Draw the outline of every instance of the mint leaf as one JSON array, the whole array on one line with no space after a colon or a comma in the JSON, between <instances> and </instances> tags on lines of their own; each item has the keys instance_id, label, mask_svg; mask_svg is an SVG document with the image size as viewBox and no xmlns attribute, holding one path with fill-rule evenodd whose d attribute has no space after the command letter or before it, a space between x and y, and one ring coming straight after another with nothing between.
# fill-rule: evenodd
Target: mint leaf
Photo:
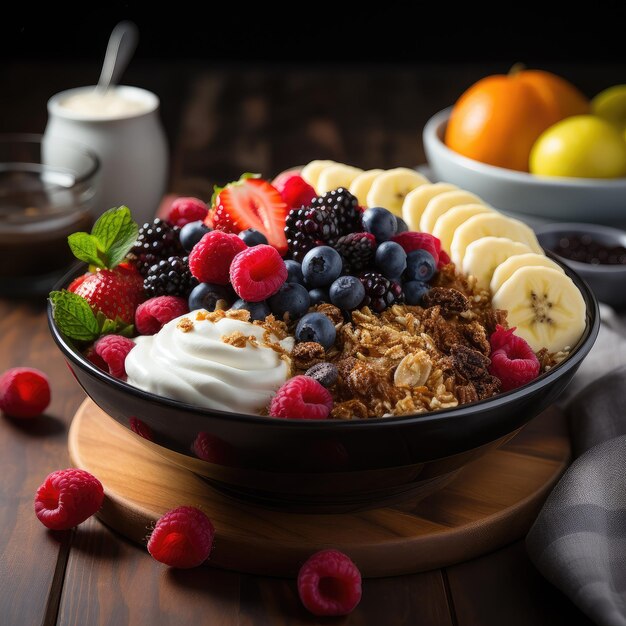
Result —
<instances>
[{"instance_id":1,"label":"mint leaf","mask_svg":"<svg viewBox=\"0 0 626 626\"><path fill-rule=\"evenodd\" d=\"M64 290L51 292L49 296L53 309L53 317L56 324L59 329L66 337L80 341L91 341L98 337L99 333L99 325L91 308L85 299L76 294Z\"/></svg>"},{"instance_id":2,"label":"mint leaf","mask_svg":"<svg viewBox=\"0 0 626 626\"><path fill-rule=\"evenodd\" d=\"M138 233L138 226L133 220L129 209L125 205L117 208L113 208L103 213L93 226L91 235L95 238L98 248L106 256L107 267L112 268L118 265L125 257L135 243Z\"/></svg>"},{"instance_id":3,"label":"mint leaf","mask_svg":"<svg viewBox=\"0 0 626 626\"><path fill-rule=\"evenodd\" d=\"M71 250L75 257L92 265L95 265L102 268L106 265L101 257L96 238L84 232L77 232L68 236L68 243Z\"/></svg>"}]
</instances>

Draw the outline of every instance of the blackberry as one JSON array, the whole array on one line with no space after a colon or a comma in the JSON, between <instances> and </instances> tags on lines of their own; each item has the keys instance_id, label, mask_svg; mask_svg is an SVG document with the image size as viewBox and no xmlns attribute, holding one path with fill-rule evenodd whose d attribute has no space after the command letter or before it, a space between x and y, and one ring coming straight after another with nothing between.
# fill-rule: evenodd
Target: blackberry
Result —
<instances>
[{"instance_id":1,"label":"blackberry","mask_svg":"<svg viewBox=\"0 0 626 626\"><path fill-rule=\"evenodd\" d=\"M168 295L188 298L192 290L198 283L189 270L188 257L171 256L166 259L163 259L151 266L144 280L144 288L149 297Z\"/></svg>"},{"instance_id":2,"label":"blackberry","mask_svg":"<svg viewBox=\"0 0 626 626\"><path fill-rule=\"evenodd\" d=\"M317 246L334 241L338 235L338 219L336 213L325 207L303 207L299 209L292 209L285 220L285 232L290 253L294 260L301 262L308 251Z\"/></svg>"},{"instance_id":3,"label":"blackberry","mask_svg":"<svg viewBox=\"0 0 626 626\"><path fill-rule=\"evenodd\" d=\"M404 296L400 284L392 280L386 278L381 274L377 272L365 272L359 277L365 289L365 296L360 306L367 306L377 313L381 313L390 306L404 301Z\"/></svg>"},{"instance_id":4,"label":"blackberry","mask_svg":"<svg viewBox=\"0 0 626 626\"><path fill-rule=\"evenodd\" d=\"M131 261L145 278L152 266L161 260L174 256L180 256L185 253L179 238L180 228L156 217L152 223L145 223L139 230L137 239L128 256Z\"/></svg>"},{"instance_id":5,"label":"blackberry","mask_svg":"<svg viewBox=\"0 0 626 626\"><path fill-rule=\"evenodd\" d=\"M350 233L362 231L362 213L358 205L358 201L356 197L344 188L341 187L330 191L319 197L313 199L311 206L316 207L324 207L329 209L337 215L338 223L339 235L345 235Z\"/></svg>"},{"instance_id":6,"label":"blackberry","mask_svg":"<svg viewBox=\"0 0 626 626\"><path fill-rule=\"evenodd\" d=\"M356 274L364 270L371 264L374 259L376 248L375 238L372 234L363 232L359 233L352 233L339 237L334 246L344 260L344 272L350 274Z\"/></svg>"}]
</instances>

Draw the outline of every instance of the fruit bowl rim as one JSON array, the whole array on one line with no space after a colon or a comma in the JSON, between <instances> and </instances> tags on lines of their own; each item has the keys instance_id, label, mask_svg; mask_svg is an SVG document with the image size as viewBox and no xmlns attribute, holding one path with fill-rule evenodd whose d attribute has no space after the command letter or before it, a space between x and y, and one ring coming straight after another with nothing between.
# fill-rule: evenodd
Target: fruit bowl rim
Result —
<instances>
[{"instance_id":1,"label":"fruit bowl rim","mask_svg":"<svg viewBox=\"0 0 626 626\"><path fill-rule=\"evenodd\" d=\"M556 187L593 187L626 191L626 177L612 178L595 178L544 176L497 166L481 162L461 154L448 147L442 139L453 108L450 106L433 115L425 124L423 132L424 143L428 142L449 160L454 161L466 169L471 170L478 174L508 179L515 182L539 186L544 185Z\"/></svg>"},{"instance_id":2,"label":"fruit bowl rim","mask_svg":"<svg viewBox=\"0 0 626 626\"><path fill-rule=\"evenodd\" d=\"M549 251L547 255L560 265L580 290L586 303L586 320L585 329L581 337L565 359L529 383L516 389L500 393L493 397L447 409L389 417L364 418L349 420L311 420L295 418L278 418L211 409L168 398L142 390L116 378L105 372L92 363L73 347L56 326L53 318L51 302L48 298L46 310L49 328L55 342L65 357L92 376L124 393L134 396L150 404L165 405L183 414L190 413L210 419L233 420L245 423L263 424L274 428L296 428L318 432L330 428L334 430L402 427L417 421L421 423L439 423L455 418L463 419L481 413L485 407L493 408L520 400L525 396L543 389L575 367L585 358L595 342L600 328L599 304L590 287L582 277ZM83 263L75 263L54 288L62 289L87 266Z\"/></svg>"}]
</instances>

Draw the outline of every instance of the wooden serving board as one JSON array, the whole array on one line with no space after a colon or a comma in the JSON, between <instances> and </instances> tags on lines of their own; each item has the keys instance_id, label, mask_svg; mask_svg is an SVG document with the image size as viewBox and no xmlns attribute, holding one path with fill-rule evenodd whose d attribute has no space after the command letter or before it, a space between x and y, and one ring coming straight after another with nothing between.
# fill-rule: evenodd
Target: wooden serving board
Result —
<instances>
[{"instance_id":1,"label":"wooden serving board","mask_svg":"<svg viewBox=\"0 0 626 626\"><path fill-rule=\"evenodd\" d=\"M76 413L69 434L69 451L73 464L96 475L104 485L106 498L99 515L102 521L134 541L144 544L156 520L166 511L181 505L193 505L204 511L216 526L216 540L209 563L217 567L255 574L293 576L306 558L317 550L334 546L351 556L365 577L399 575L439 568L470 559L498 548L523 536L528 530L545 498L566 467L570 457L570 444L563 415L553 408L534 419L509 442L470 464L447 486L422 500L362 512L337 514L302 514L263 509L227 497L217 492L196 475L163 459L151 444L120 425L87 398Z\"/></svg>"}]
</instances>

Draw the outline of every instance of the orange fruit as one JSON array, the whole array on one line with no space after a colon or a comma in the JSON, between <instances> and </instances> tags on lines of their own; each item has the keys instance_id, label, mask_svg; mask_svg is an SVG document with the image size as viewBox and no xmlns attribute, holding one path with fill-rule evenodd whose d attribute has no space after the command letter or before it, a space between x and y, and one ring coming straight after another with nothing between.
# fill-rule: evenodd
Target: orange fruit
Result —
<instances>
[{"instance_id":1,"label":"orange fruit","mask_svg":"<svg viewBox=\"0 0 626 626\"><path fill-rule=\"evenodd\" d=\"M445 143L453 150L465 156L488 164L528 172L530 151L535 141L543 131L565 117L587 113L591 110L588 99L569 82L551 73L539 70L519 70L513 69L510 74L489 76L478 81L463 93L453 108L445 134Z\"/></svg>"}]
</instances>

